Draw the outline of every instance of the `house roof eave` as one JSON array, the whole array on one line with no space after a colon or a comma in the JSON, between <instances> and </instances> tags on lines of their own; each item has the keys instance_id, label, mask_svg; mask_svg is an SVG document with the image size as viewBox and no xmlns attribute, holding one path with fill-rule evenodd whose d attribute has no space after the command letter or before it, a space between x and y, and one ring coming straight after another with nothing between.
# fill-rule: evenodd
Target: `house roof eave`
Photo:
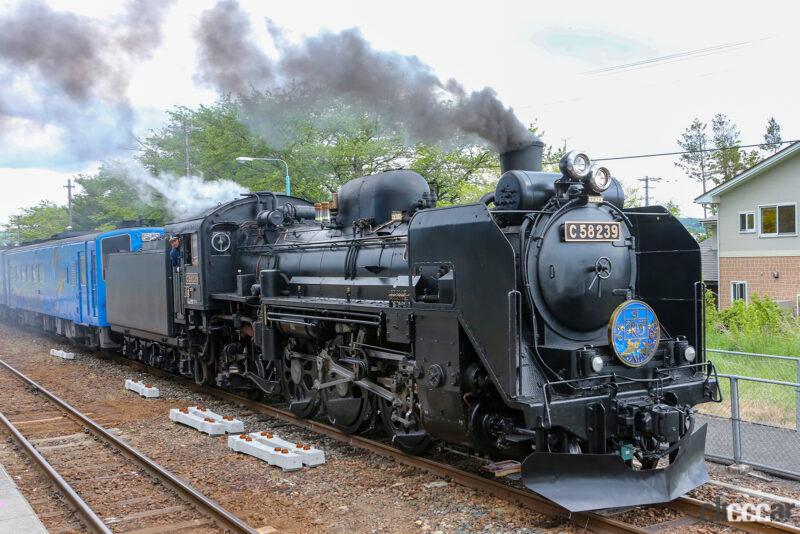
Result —
<instances>
[{"instance_id":1,"label":"house roof eave","mask_svg":"<svg viewBox=\"0 0 800 534\"><path fill-rule=\"evenodd\" d=\"M759 175L791 156L800 150L800 142L795 142L752 167L744 171L730 180L721 184L699 196L695 198L695 203L702 204L710 204L719 203L719 197L728 191L737 187L751 178Z\"/></svg>"}]
</instances>

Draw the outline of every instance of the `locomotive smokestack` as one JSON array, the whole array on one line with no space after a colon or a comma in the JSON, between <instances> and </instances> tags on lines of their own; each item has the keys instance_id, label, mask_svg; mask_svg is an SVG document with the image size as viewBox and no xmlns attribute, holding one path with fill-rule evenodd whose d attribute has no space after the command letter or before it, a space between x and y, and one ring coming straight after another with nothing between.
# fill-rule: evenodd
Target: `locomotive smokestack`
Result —
<instances>
[{"instance_id":1,"label":"locomotive smokestack","mask_svg":"<svg viewBox=\"0 0 800 534\"><path fill-rule=\"evenodd\" d=\"M500 154L501 168L501 173L513 170L533 171L537 172L542 170L543 149L544 145L542 141L536 140L521 148L504 152Z\"/></svg>"}]
</instances>

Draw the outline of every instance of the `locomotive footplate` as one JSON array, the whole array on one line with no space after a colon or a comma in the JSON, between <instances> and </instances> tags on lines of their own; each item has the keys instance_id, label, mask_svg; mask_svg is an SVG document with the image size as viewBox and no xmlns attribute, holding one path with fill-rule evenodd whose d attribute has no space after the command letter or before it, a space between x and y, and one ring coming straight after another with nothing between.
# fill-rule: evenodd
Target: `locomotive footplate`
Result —
<instances>
[{"instance_id":1,"label":"locomotive footplate","mask_svg":"<svg viewBox=\"0 0 800 534\"><path fill-rule=\"evenodd\" d=\"M580 454L535 452L528 456L522 464L522 480L525 487L558 504L572 512L669 502L705 483L709 480L704 454L707 426L703 426L692 434L686 434L677 444L677 454L673 462L664 469L633 470L618 454Z\"/></svg>"}]
</instances>

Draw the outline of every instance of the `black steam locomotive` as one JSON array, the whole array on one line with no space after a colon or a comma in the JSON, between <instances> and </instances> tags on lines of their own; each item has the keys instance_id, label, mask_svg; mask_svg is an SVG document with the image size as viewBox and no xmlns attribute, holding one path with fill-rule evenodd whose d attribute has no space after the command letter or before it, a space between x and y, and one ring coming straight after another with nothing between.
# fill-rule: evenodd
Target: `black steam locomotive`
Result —
<instances>
[{"instance_id":1,"label":"black steam locomotive","mask_svg":"<svg viewBox=\"0 0 800 534\"><path fill-rule=\"evenodd\" d=\"M359 432L378 421L401 450L420 454L435 440L468 446L490 456L522 459L524 485L574 511L668 501L706 481L704 460L705 427L694 431L693 405L719 399L712 365L703 360L703 296L698 245L680 223L662 207L624 209L621 184L582 153L571 152L561 161L561 173L541 173L541 143L501 155L503 173L494 192L475 204L439 207L424 177L406 170L391 171L346 182L330 203L315 204L278 193L256 192L164 229L182 240L180 267L173 268L163 239L144 243L141 251L113 253L104 258L109 336L128 357L254 396L282 397L297 416L312 417L320 413L345 432Z\"/></svg>"}]
</instances>

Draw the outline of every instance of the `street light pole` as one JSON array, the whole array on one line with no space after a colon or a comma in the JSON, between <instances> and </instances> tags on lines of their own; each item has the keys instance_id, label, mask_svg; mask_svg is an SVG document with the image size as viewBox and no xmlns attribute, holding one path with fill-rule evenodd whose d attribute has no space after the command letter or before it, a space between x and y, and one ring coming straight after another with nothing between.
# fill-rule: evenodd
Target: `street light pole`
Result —
<instances>
[{"instance_id":1,"label":"street light pole","mask_svg":"<svg viewBox=\"0 0 800 534\"><path fill-rule=\"evenodd\" d=\"M237 157L236 159L237 163L244 164L255 161L265 161L279 163L283 164L285 168L285 191L287 196L291 196L291 185L288 164L285 160L277 158L269 158L247 157Z\"/></svg>"}]
</instances>

